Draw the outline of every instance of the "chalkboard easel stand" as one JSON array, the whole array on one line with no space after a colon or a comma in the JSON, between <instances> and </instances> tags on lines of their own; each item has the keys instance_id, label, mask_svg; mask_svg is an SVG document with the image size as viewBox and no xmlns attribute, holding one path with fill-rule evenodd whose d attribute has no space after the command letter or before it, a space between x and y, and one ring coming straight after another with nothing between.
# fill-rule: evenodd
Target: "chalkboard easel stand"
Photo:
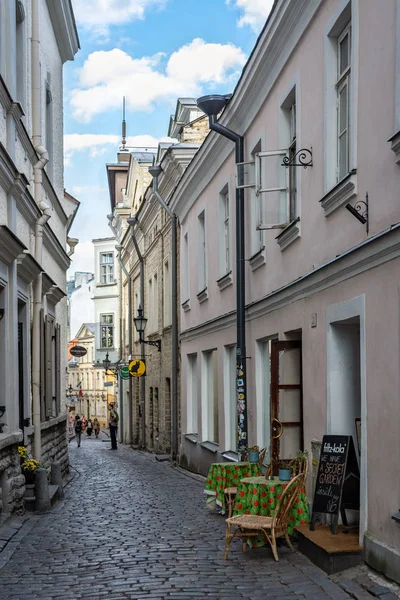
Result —
<instances>
[{"instance_id":1,"label":"chalkboard easel stand","mask_svg":"<svg viewBox=\"0 0 400 600\"><path fill-rule=\"evenodd\" d=\"M342 520L344 533L348 533L349 530L359 528L358 524L349 526L345 509L360 510L359 496L360 494L360 477L358 463L355 452L352 436L331 435L323 437L322 448L318 470L316 492L315 491L310 527L310 531L314 531L318 514L329 514L331 518L331 528L332 534L337 534L338 530L338 526L339 510ZM317 489L321 474L323 476L326 465L331 465L331 461L335 461L339 465L339 459L335 458L331 458L332 453L339 452L336 448L340 446L340 464L343 464L344 474L341 485L337 485L336 496L338 500L334 506L329 507L328 500L331 493L331 487L326 491L323 489L324 483Z\"/></svg>"}]
</instances>

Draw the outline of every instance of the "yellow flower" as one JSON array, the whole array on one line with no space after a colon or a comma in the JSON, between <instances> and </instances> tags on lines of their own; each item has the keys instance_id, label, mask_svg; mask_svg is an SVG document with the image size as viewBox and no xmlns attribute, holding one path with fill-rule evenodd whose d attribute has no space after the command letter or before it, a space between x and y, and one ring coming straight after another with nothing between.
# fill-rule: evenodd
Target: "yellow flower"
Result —
<instances>
[{"instance_id":1,"label":"yellow flower","mask_svg":"<svg viewBox=\"0 0 400 600\"><path fill-rule=\"evenodd\" d=\"M28 457L27 449L23 446L18 446L18 451L19 457L24 458L22 459L27 459Z\"/></svg>"},{"instance_id":2,"label":"yellow flower","mask_svg":"<svg viewBox=\"0 0 400 600\"><path fill-rule=\"evenodd\" d=\"M21 468L24 471L35 471L40 465L39 461L38 461L35 459L27 459L22 463Z\"/></svg>"}]
</instances>

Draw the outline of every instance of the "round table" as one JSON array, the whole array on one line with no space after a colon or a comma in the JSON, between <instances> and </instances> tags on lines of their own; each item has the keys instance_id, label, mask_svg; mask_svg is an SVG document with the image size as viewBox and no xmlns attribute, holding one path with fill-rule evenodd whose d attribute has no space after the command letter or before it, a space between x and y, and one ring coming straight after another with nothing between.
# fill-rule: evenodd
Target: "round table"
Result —
<instances>
[{"instance_id":1,"label":"round table","mask_svg":"<svg viewBox=\"0 0 400 600\"><path fill-rule=\"evenodd\" d=\"M211 464L206 480L206 484L204 492L207 496L207 505L210 510L216 508L216 505L220 506L223 515L225 512L225 502L224 489L230 487L236 487L240 484L240 480L245 477L260 475L260 466L258 463L242 462L232 463L234 462L224 462L222 463L215 463Z\"/></svg>"},{"instance_id":2,"label":"round table","mask_svg":"<svg viewBox=\"0 0 400 600\"><path fill-rule=\"evenodd\" d=\"M242 478L239 484L233 513L234 515L245 514L249 514L267 516L272 516L279 500L288 482L280 481L279 478L268 480L263 476ZM299 525L303 525L309 522L309 507L305 489L303 487L289 515L288 531L291 535L295 527ZM260 546L264 544L266 540L256 538L252 538L252 546Z\"/></svg>"}]
</instances>

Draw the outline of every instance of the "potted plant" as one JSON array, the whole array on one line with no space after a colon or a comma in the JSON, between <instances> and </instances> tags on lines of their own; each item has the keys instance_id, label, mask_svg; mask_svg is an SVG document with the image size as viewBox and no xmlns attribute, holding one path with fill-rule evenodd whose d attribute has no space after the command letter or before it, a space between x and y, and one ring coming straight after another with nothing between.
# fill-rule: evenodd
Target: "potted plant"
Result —
<instances>
[{"instance_id":1,"label":"potted plant","mask_svg":"<svg viewBox=\"0 0 400 600\"><path fill-rule=\"evenodd\" d=\"M292 467L291 460L287 460L287 461L284 460L279 462L279 468L278 472L279 480L284 481L289 481L291 478Z\"/></svg>"},{"instance_id":2,"label":"potted plant","mask_svg":"<svg viewBox=\"0 0 400 600\"><path fill-rule=\"evenodd\" d=\"M34 483L35 481L35 473L36 469L40 466L40 462L35 459L28 457L21 465L21 469L25 477L25 479L27 484Z\"/></svg>"},{"instance_id":3,"label":"potted plant","mask_svg":"<svg viewBox=\"0 0 400 600\"><path fill-rule=\"evenodd\" d=\"M256 463L259 462L260 456L260 450L258 445L255 445L248 449L248 461L252 463Z\"/></svg>"},{"instance_id":4,"label":"potted plant","mask_svg":"<svg viewBox=\"0 0 400 600\"><path fill-rule=\"evenodd\" d=\"M18 448L18 453L20 460L20 464L22 465L24 461L28 459L29 457L27 449L25 446L19 445Z\"/></svg>"}]
</instances>

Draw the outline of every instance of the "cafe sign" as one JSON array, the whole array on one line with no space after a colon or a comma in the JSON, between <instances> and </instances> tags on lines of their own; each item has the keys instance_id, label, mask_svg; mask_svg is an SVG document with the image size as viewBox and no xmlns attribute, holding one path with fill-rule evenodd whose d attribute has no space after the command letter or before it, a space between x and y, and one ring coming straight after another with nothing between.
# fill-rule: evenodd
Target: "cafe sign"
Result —
<instances>
[{"instance_id":1,"label":"cafe sign","mask_svg":"<svg viewBox=\"0 0 400 600\"><path fill-rule=\"evenodd\" d=\"M78 357L82 357L86 355L87 353L87 351L85 347L78 345L74 345L76 346L72 346L69 351L73 356Z\"/></svg>"}]
</instances>

